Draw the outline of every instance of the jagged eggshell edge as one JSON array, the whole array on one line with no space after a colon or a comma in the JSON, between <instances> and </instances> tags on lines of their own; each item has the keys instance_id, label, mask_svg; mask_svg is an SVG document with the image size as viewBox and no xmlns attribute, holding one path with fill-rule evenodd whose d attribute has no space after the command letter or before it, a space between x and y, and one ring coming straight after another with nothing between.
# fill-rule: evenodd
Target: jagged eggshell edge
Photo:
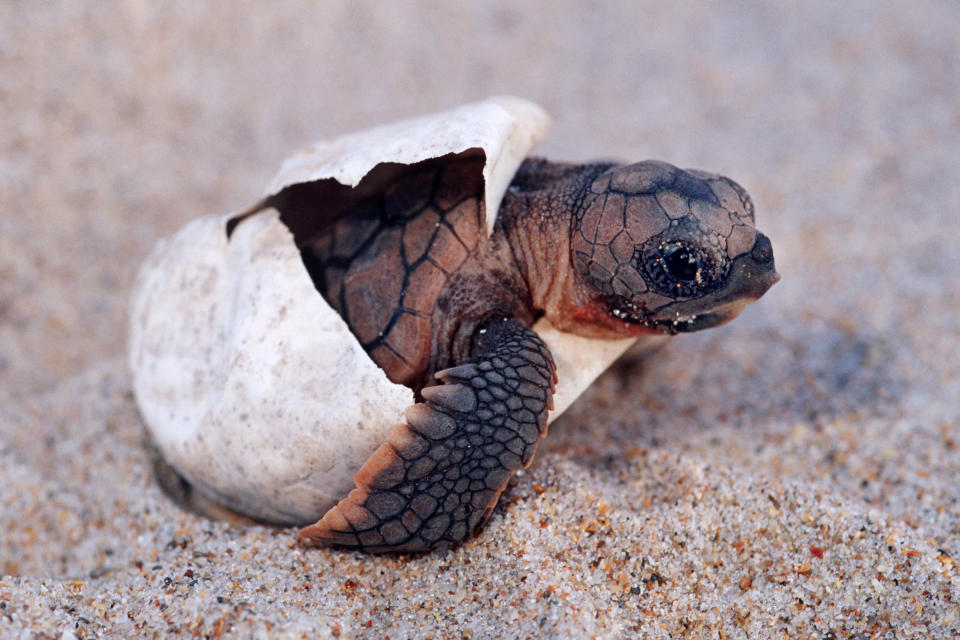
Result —
<instances>
[{"instance_id":1,"label":"jagged eggshell edge","mask_svg":"<svg viewBox=\"0 0 960 640\"><path fill-rule=\"evenodd\" d=\"M292 155L285 161L265 192L266 197L273 196L289 186L331 178L346 186L356 186L378 163L410 164L473 148L482 148L487 156L483 174L485 182L486 226L488 234L492 232L500 202L519 165L537 142L544 136L550 125L549 115L539 106L527 100L510 96L499 96L431 115L399 121L343 136L334 140L316 143Z\"/></svg>"}]
</instances>

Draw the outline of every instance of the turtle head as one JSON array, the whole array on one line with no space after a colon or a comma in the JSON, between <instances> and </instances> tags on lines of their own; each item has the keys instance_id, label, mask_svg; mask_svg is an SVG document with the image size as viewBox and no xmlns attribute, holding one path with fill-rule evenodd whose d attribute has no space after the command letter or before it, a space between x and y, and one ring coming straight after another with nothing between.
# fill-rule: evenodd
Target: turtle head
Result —
<instances>
[{"instance_id":1,"label":"turtle head","mask_svg":"<svg viewBox=\"0 0 960 640\"><path fill-rule=\"evenodd\" d=\"M744 189L728 178L695 170L682 170L663 162L649 161L611 168L594 180L572 224L570 245L577 305L574 315L593 325L586 332L596 336L625 336L647 333L677 334L717 326L735 318L749 302L759 299L778 279L770 240L754 227L754 206Z\"/></svg>"}]
</instances>

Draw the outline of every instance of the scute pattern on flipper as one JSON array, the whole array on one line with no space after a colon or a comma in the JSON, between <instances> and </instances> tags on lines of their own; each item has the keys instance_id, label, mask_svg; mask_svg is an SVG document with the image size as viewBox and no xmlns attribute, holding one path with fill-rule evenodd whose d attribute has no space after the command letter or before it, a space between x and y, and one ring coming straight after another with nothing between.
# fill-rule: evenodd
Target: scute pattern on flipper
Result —
<instances>
[{"instance_id":1,"label":"scute pattern on flipper","mask_svg":"<svg viewBox=\"0 0 960 640\"><path fill-rule=\"evenodd\" d=\"M407 423L394 426L387 440L355 476L356 488L316 524L300 531L305 540L361 548L367 551L418 551L461 542L483 525L513 472L529 464L545 431L555 383L555 366L549 351L534 331L514 320L498 319L490 322L474 340L474 356L466 363L437 373L443 384L423 389L424 401L406 410Z\"/></svg>"},{"instance_id":2,"label":"scute pattern on flipper","mask_svg":"<svg viewBox=\"0 0 960 640\"><path fill-rule=\"evenodd\" d=\"M329 228L301 248L302 256L315 285L330 305L339 312L368 353L392 381L418 387L427 369L430 355L431 319L438 296L452 273L458 269L480 241L483 227L483 157L469 156L413 167L375 196L349 208Z\"/></svg>"}]
</instances>

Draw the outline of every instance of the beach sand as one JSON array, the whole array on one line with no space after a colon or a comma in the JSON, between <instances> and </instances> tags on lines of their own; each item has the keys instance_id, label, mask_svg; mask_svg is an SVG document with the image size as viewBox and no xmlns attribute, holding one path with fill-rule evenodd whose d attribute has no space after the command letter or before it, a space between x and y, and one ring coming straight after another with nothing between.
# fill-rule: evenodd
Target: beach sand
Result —
<instances>
[{"instance_id":1,"label":"beach sand","mask_svg":"<svg viewBox=\"0 0 960 640\"><path fill-rule=\"evenodd\" d=\"M5 3L0 13L0 438L0 638L158 637L165 636L316 638L960 638L960 98L960 5L953 2L808 2L798 6L728 3L585 4L560 2L399 5L372 2L224 4L168 3ZM155 242L197 216L235 210L255 200L285 155L311 141L394 119L426 113L496 94L517 94L542 104L556 119L539 153L564 160L657 158L730 175L754 195L759 228L772 238L781 282L728 327L680 337L650 359L629 355L603 376L552 428L533 465L514 479L481 536L457 549L418 556L377 556L300 546L294 530L209 519L186 510L157 483L155 457L132 397L124 353L127 299L136 269Z\"/></svg>"}]
</instances>

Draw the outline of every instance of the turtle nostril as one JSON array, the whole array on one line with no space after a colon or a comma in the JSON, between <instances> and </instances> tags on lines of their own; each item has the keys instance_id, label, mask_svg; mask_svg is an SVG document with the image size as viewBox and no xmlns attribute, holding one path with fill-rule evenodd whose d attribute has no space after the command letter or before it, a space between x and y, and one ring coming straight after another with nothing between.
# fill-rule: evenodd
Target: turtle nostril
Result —
<instances>
[{"instance_id":1,"label":"turtle nostril","mask_svg":"<svg viewBox=\"0 0 960 640\"><path fill-rule=\"evenodd\" d=\"M758 264L762 266L772 266L773 262L773 254L772 245L769 239L761 233L758 233L753 247L750 254L752 259Z\"/></svg>"}]
</instances>

